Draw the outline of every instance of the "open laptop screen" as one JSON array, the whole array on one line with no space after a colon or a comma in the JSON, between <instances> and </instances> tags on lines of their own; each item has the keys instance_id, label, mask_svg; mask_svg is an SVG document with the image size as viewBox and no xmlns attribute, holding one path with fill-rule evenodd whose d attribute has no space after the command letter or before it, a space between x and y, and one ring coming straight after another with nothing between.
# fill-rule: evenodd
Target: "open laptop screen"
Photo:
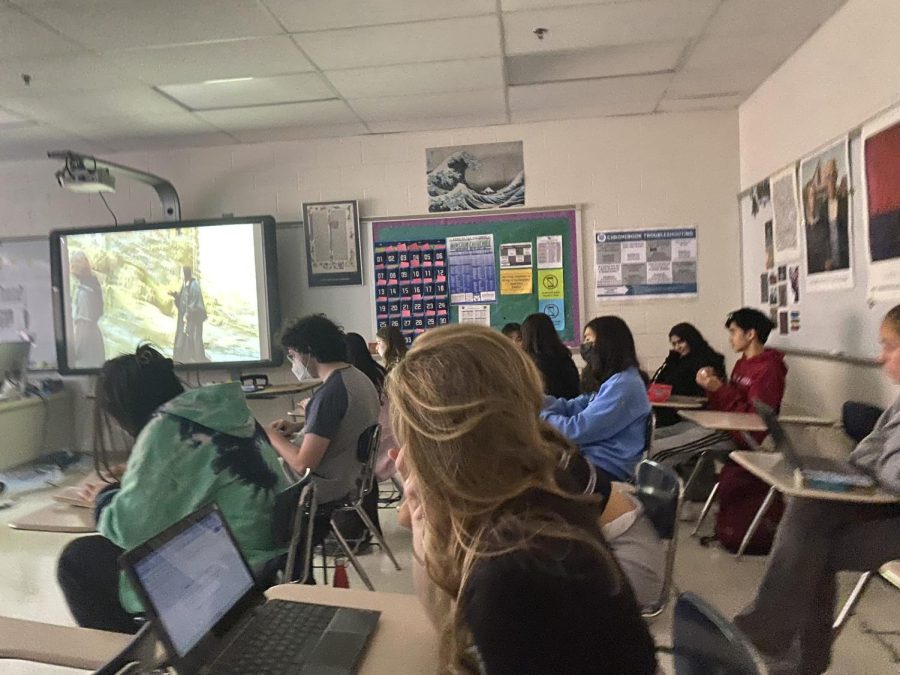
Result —
<instances>
[{"instance_id":1,"label":"open laptop screen","mask_svg":"<svg viewBox=\"0 0 900 675\"><path fill-rule=\"evenodd\" d=\"M214 509L200 520L150 552L134 564L134 571L179 656L187 654L244 595L254 587L254 580L232 540L219 512Z\"/></svg>"}]
</instances>

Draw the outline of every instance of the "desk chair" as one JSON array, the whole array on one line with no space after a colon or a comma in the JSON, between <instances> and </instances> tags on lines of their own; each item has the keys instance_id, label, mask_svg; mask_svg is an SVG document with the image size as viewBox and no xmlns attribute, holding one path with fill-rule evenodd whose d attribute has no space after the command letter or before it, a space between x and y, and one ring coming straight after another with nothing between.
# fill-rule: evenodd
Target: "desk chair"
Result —
<instances>
[{"instance_id":1,"label":"desk chair","mask_svg":"<svg viewBox=\"0 0 900 675\"><path fill-rule=\"evenodd\" d=\"M313 526L317 508L317 486L312 480L306 479L295 484L281 493L276 499L276 531L281 533L276 539L276 544L287 545L288 549L285 559L285 564L281 574L281 583L307 583L312 552ZM289 522L289 527L284 527L285 522Z\"/></svg>"},{"instance_id":2,"label":"desk chair","mask_svg":"<svg viewBox=\"0 0 900 675\"><path fill-rule=\"evenodd\" d=\"M131 674L138 675L147 673L162 672L155 670L157 663L156 647L157 639L150 623L145 623L123 650L102 667L95 671L92 675L120 675Z\"/></svg>"},{"instance_id":3,"label":"desk chair","mask_svg":"<svg viewBox=\"0 0 900 675\"><path fill-rule=\"evenodd\" d=\"M659 651L673 653L675 675L764 675L767 670L761 657L753 646L734 625L700 597L690 592L682 593L676 602L673 623L673 646L671 650L660 647Z\"/></svg>"},{"instance_id":4,"label":"desk chair","mask_svg":"<svg viewBox=\"0 0 900 675\"><path fill-rule=\"evenodd\" d=\"M682 480L671 467L649 460L644 460L637 466L634 496L642 503L645 512L662 540L667 541L667 548L663 587L657 600L652 606L644 609L643 615L646 619L660 615L667 605L671 590L677 542L678 527L683 491Z\"/></svg>"},{"instance_id":5,"label":"desk chair","mask_svg":"<svg viewBox=\"0 0 900 675\"><path fill-rule=\"evenodd\" d=\"M360 437L357 449L357 458L363 465L362 473L358 479L356 492L348 497L346 501L331 512L330 529L342 550L369 590L375 590L369 578L352 549L340 531L335 518L336 513L343 511L356 513L391 560L396 570L401 568L392 551L363 508L363 499L371 491L374 479L374 468L381 426L376 423L364 431ZM326 556L324 544L322 550L324 559Z\"/></svg>"},{"instance_id":6,"label":"desk chair","mask_svg":"<svg viewBox=\"0 0 900 675\"><path fill-rule=\"evenodd\" d=\"M842 407L841 427L846 434L856 445L871 432L879 417L883 413L883 409L868 404L855 401L846 401ZM753 521L737 554L738 559L742 556L747 544L752 537L762 517L774 498L774 491L770 491ZM696 536L712 505L717 493L719 485L717 481L706 501L691 536ZM707 454L703 453L688 482L688 486L698 472L701 463ZM724 457L718 457L711 454L709 459L727 460L727 451Z\"/></svg>"},{"instance_id":7,"label":"desk chair","mask_svg":"<svg viewBox=\"0 0 900 675\"><path fill-rule=\"evenodd\" d=\"M872 578L876 577L895 589L900 590L900 559L884 564L879 570L864 573L857 582L849 597L838 614L833 626L836 638L839 634L847 620L852 614Z\"/></svg>"},{"instance_id":8,"label":"desk chair","mask_svg":"<svg viewBox=\"0 0 900 675\"><path fill-rule=\"evenodd\" d=\"M651 411L648 415L645 430L645 440L642 459L649 459L652 455L652 443L656 428L656 419L654 411L651 408Z\"/></svg>"}]
</instances>

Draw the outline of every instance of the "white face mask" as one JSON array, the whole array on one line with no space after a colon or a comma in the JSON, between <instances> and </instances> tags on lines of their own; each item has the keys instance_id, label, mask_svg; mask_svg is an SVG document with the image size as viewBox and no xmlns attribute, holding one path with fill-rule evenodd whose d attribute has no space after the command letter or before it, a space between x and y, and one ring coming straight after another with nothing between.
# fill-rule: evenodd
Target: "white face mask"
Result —
<instances>
[{"instance_id":1,"label":"white face mask","mask_svg":"<svg viewBox=\"0 0 900 675\"><path fill-rule=\"evenodd\" d=\"M384 358L386 351L386 347L383 342L378 342L376 348L377 354L382 358Z\"/></svg>"},{"instance_id":2,"label":"white face mask","mask_svg":"<svg viewBox=\"0 0 900 675\"><path fill-rule=\"evenodd\" d=\"M298 355L296 359L292 361L292 372L299 381L315 379L309 371L308 368L308 363L306 364L302 363L300 355Z\"/></svg>"}]
</instances>

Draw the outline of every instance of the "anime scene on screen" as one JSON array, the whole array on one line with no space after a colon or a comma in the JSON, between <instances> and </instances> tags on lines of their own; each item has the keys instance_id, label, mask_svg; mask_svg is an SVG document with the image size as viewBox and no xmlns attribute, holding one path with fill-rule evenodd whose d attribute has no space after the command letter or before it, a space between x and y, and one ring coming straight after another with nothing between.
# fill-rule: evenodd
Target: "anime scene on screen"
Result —
<instances>
[{"instance_id":1,"label":"anime scene on screen","mask_svg":"<svg viewBox=\"0 0 900 675\"><path fill-rule=\"evenodd\" d=\"M134 351L137 344L149 341L180 364L262 361L271 357L268 330L262 224L249 223L78 234L62 236L61 245L66 315L66 346L68 365L74 369L98 368L108 358Z\"/></svg>"}]
</instances>

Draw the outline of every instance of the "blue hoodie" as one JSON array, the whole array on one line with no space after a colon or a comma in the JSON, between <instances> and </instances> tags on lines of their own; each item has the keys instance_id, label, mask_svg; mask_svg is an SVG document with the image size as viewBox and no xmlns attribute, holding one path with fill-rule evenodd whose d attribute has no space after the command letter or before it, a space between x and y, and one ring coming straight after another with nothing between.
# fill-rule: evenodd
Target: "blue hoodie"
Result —
<instances>
[{"instance_id":1,"label":"blue hoodie","mask_svg":"<svg viewBox=\"0 0 900 675\"><path fill-rule=\"evenodd\" d=\"M633 367L615 374L602 384L598 392L591 394L586 394L570 400L546 396L541 417L579 447L584 456L596 466L624 481L631 478L644 450L647 418L651 411L646 388L637 368Z\"/></svg>"}]
</instances>

